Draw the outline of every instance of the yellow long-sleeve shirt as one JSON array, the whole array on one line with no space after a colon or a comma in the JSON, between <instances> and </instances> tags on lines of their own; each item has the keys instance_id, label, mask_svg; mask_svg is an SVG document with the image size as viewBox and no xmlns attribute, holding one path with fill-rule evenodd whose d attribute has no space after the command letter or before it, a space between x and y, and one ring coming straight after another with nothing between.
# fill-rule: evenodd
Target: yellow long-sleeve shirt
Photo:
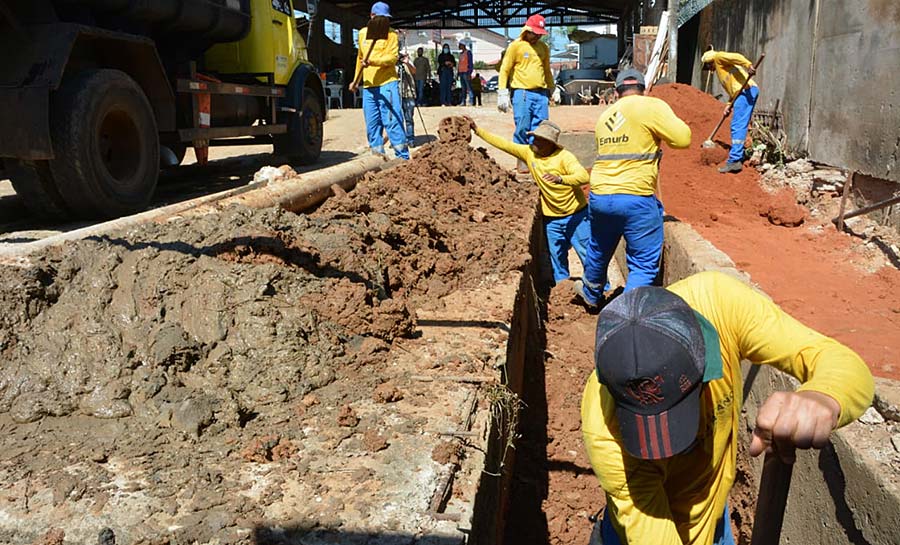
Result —
<instances>
[{"instance_id":1,"label":"yellow long-sleeve shirt","mask_svg":"<svg viewBox=\"0 0 900 545\"><path fill-rule=\"evenodd\" d=\"M525 41L521 36L509 44L500 67L498 79L498 88L503 89L510 87L514 89L553 89L555 85L553 79L549 59L550 55L549 48L544 42L538 41L533 44Z\"/></svg>"},{"instance_id":2,"label":"yellow long-sleeve shirt","mask_svg":"<svg viewBox=\"0 0 900 545\"><path fill-rule=\"evenodd\" d=\"M738 53L710 51L703 55L702 59L704 63L709 62L713 64L718 79L731 99L739 92L749 77L748 73L746 69L752 66L752 62L742 55ZM758 86L751 77L748 87Z\"/></svg>"},{"instance_id":3,"label":"yellow long-sleeve shirt","mask_svg":"<svg viewBox=\"0 0 900 545\"><path fill-rule=\"evenodd\" d=\"M380 86L399 79L396 67L399 56L399 43L397 33L391 28L386 39L376 41L368 60L369 67L362 68L362 63L372 44L371 40L366 39L366 28L359 30L358 41L358 52L355 75L361 70L363 74L362 86L366 88Z\"/></svg>"},{"instance_id":4,"label":"yellow long-sleeve shirt","mask_svg":"<svg viewBox=\"0 0 900 545\"><path fill-rule=\"evenodd\" d=\"M525 144L517 144L489 132L479 127L474 132L489 144L522 160L527 164L531 174L541 193L541 208L544 216L555 217L564 217L575 213L587 206L587 202L581 187L589 181L589 176L586 170L571 152L559 148L551 155L544 157L536 156L530 146ZM562 179L562 183L550 183L543 180L543 174L559 175Z\"/></svg>"},{"instance_id":5,"label":"yellow long-sleeve shirt","mask_svg":"<svg viewBox=\"0 0 900 545\"><path fill-rule=\"evenodd\" d=\"M593 372L586 385L581 406L583 439L594 470L606 495L614 526L624 545L708 545L712 543L716 524L721 517L735 477L738 433L742 399L741 360L770 365L792 375L802 382L799 390L820 392L835 398L842 410L837 426L843 426L859 417L871 402L874 394L874 381L866 365L856 353L834 340L816 332L792 318L770 300L733 277L717 272L703 272L671 285L668 289L681 297L696 311L710 321L718 332L724 376L705 384L701 397L702 405L697 443L691 450L667 459L651 461L631 457L619 444L614 400L606 394Z\"/></svg>"},{"instance_id":6,"label":"yellow long-sleeve shirt","mask_svg":"<svg viewBox=\"0 0 900 545\"><path fill-rule=\"evenodd\" d=\"M591 191L598 195L613 194L652 195L656 192L659 162L661 155L660 142L666 142L671 148L688 148L691 140L691 131L687 124L675 115L671 108L661 99L639 95L630 95L620 99L602 113L595 127L595 138L598 152L591 174Z\"/></svg>"}]
</instances>

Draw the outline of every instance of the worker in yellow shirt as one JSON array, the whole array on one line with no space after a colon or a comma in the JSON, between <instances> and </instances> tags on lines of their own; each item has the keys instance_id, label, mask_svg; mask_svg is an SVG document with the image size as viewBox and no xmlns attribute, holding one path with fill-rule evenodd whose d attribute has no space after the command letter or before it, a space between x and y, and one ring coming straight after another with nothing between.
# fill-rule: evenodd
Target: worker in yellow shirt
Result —
<instances>
[{"instance_id":1,"label":"worker in yellow shirt","mask_svg":"<svg viewBox=\"0 0 900 545\"><path fill-rule=\"evenodd\" d=\"M664 288L640 287L613 300L600 313L596 330L595 369L585 385L581 407L583 440L594 471L606 496L606 508L598 530L604 545L734 545L726 501L735 478L742 399L741 360L773 366L803 382L795 392L774 392L759 409L749 448L752 457L771 449L786 463L793 463L795 449L824 448L832 431L857 419L872 402L875 382L865 363L852 350L796 321L766 297L735 278L719 272L703 272Z\"/></svg>"},{"instance_id":2,"label":"worker in yellow shirt","mask_svg":"<svg viewBox=\"0 0 900 545\"><path fill-rule=\"evenodd\" d=\"M471 118L466 117L471 129L487 143L517 158L526 164L540 192L543 221L554 277L554 284L569 278L568 253L572 246L583 263L585 262L586 248L590 235L590 230L587 218L587 204L581 186L589 182L589 175L574 155L559 145L560 127L546 119L533 131L527 134L533 139L531 144L517 144L478 127Z\"/></svg>"},{"instance_id":3,"label":"worker in yellow shirt","mask_svg":"<svg viewBox=\"0 0 900 545\"><path fill-rule=\"evenodd\" d=\"M519 37L510 43L503 57L499 72L498 83L498 109L502 112L508 112L511 106L514 115L515 127L513 142L520 144L527 144L531 142L528 133L535 130L542 120L549 119L549 98L554 86L549 59L550 55L549 48L540 38L547 34L544 17L540 15L533 15L527 19ZM518 167L519 172L525 173L529 170L520 160Z\"/></svg>"},{"instance_id":4,"label":"worker in yellow shirt","mask_svg":"<svg viewBox=\"0 0 900 545\"><path fill-rule=\"evenodd\" d=\"M733 102L733 106L726 107L725 116L733 111L733 116L731 122L731 147L727 162L719 171L724 173L741 171L744 158L744 148L751 118L754 109L759 95L759 89L752 77L756 72L750 60L738 53L715 51L710 45L702 56L701 60L705 65L707 69L714 69L721 84ZM749 79L749 83L746 89L742 89Z\"/></svg>"},{"instance_id":5,"label":"worker in yellow shirt","mask_svg":"<svg viewBox=\"0 0 900 545\"><path fill-rule=\"evenodd\" d=\"M399 55L399 43L396 31L390 30L386 39L374 41L374 47L371 40L366 39L366 28L359 30L358 53L355 75L362 71L363 76L362 103L369 146L376 153L385 154L383 131L386 131L396 156L407 161L410 157L407 142L407 137L402 124L402 103L399 90L397 66ZM381 16L391 18L389 5L384 2L376 2L371 9L370 18ZM352 82L348 89L355 93L356 87ZM364 60L371 46L372 50L368 60Z\"/></svg>"},{"instance_id":6,"label":"worker in yellow shirt","mask_svg":"<svg viewBox=\"0 0 900 545\"><path fill-rule=\"evenodd\" d=\"M661 141L674 148L686 148L690 145L691 131L687 124L676 116L669 106L660 99L643 96L645 85L643 73L630 69L619 73L616 80L617 101L603 112L596 125L595 134L598 153L592 168L589 213L592 233L583 279L575 283L574 290L590 308L598 305L607 282L607 268L620 239L625 237L628 274L625 291L652 284L658 275L663 242L663 207L656 195Z\"/></svg>"}]
</instances>

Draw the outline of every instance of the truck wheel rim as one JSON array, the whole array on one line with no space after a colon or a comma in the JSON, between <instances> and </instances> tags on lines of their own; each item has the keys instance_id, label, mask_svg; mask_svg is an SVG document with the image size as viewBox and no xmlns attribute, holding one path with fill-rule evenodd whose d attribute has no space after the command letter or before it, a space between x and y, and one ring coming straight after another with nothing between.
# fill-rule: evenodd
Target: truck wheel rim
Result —
<instances>
[{"instance_id":1,"label":"truck wheel rim","mask_svg":"<svg viewBox=\"0 0 900 545\"><path fill-rule=\"evenodd\" d=\"M98 149L104 165L107 171L112 178L119 182L127 183L135 177L139 170L142 158L142 145L140 133L137 126L132 118L127 112L120 110L113 110L106 113L100 124L97 135Z\"/></svg>"}]
</instances>

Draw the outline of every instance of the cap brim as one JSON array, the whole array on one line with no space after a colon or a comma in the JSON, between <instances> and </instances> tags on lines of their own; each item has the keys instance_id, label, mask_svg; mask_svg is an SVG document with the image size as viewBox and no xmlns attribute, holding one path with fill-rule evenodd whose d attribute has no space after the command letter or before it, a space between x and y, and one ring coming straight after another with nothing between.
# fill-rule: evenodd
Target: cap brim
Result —
<instances>
[{"instance_id":1,"label":"cap brim","mask_svg":"<svg viewBox=\"0 0 900 545\"><path fill-rule=\"evenodd\" d=\"M546 35L549 33L544 29L542 29L538 27L537 28L529 26L530 25L525 25L523 29L531 32L537 35Z\"/></svg>"},{"instance_id":2,"label":"cap brim","mask_svg":"<svg viewBox=\"0 0 900 545\"><path fill-rule=\"evenodd\" d=\"M654 415L641 415L628 410L618 405L616 411L621 437L626 450L633 457L649 460L663 459L682 453L695 441L699 427L700 397L703 384L699 384L685 398L665 412Z\"/></svg>"}]
</instances>

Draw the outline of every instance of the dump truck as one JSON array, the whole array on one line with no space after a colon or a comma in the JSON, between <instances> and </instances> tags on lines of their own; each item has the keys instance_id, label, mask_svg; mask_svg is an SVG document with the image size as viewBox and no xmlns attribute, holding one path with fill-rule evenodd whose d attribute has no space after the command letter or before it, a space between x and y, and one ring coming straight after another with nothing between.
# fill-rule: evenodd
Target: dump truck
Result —
<instances>
[{"instance_id":1,"label":"dump truck","mask_svg":"<svg viewBox=\"0 0 900 545\"><path fill-rule=\"evenodd\" d=\"M314 163L320 155L325 106L324 88L316 69L308 60L306 44L298 32L291 0L0 0L0 161L13 186L31 212L50 219L115 217L146 209L155 190L161 168L180 164L188 147L193 147L199 164L207 162L209 146L272 143L275 153L302 164Z\"/></svg>"}]
</instances>

